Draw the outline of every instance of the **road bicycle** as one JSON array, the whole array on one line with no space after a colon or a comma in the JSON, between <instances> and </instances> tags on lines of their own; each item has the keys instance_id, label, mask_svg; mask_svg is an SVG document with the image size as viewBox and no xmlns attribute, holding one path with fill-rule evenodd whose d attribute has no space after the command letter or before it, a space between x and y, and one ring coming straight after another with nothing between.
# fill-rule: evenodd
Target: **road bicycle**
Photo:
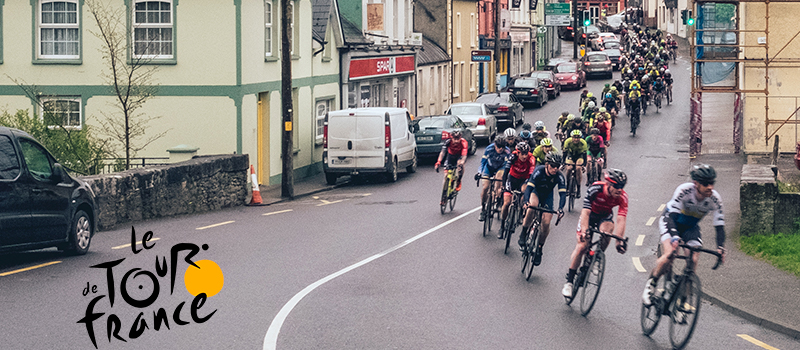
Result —
<instances>
[{"instance_id":1,"label":"road bicycle","mask_svg":"<svg viewBox=\"0 0 800 350\"><path fill-rule=\"evenodd\" d=\"M511 239L515 231L517 226L521 224L521 220L520 216L522 211L522 192L517 190L512 190L512 201L509 207L507 218L502 223L503 231L505 242L504 254L507 254Z\"/></svg>"},{"instance_id":2,"label":"road bicycle","mask_svg":"<svg viewBox=\"0 0 800 350\"><path fill-rule=\"evenodd\" d=\"M526 215L530 214L534 215L531 225L527 231L523 231L522 233L526 237L526 245L522 251L522 273L526 275L526 280L530 279L533 270L535 266L533 262L534 258L539 252L541 248L539 243L540 241L540 229L542 214L544 213L559 214L559 213L542 207L528 207L526 211ZM564 214L560 214L555 223L557 227Z\"/></svg>"},{"instance_id":3,"label":"road bicycle","mask_svg":"<svg viewBox=\"0 0 800 350\"><path fill-rule=\"evenodd\" d=\"M570 173L567 177L567 185L568 207L568 211L572 212L574 205L574 201L578 196L578 192L580 189L580 185L577 180L576 168L576 164L564 164L565 169L570 166L572 169L565 172Z\"/></svg>"},{"instance_id":4,"label":"road bicycle","mask_svg":"<svg viewBox=\"0 0 800 350\"><path fill-rule=\"evenodd\" d=\"M576 296L579 289L582 287L580 308L582 316L586 316L592 309L595 304L597 298L603 281L606 257L600 243L606 238L613 238L619 241L623 242L623 249L627 250L627 238L621 238L612 234L606 233L601 231L595 227L590 227L584 237L590 241L590 243L595 233L600 237L597 240L592 242L582 257L582 262L574 284L571 297L565 297L566 304L570 305Z\"/></svg>"},{"instance_id":5,"label":"road bicycle","mask_svg":"<svg viewBox=\"0 0 800 350\"><path fill-rule=\"evenodd\" d=\"M486 177L481 176L477 181L477 185L480 186L480 180L486 180L490 181L488 197L485 203L483 203L481 212L484 216L483 227L483 236L485 237L491 230L491 226L496 212L495 208L497 202L502 202L499 198L495 198L496 196L496 192L494 187L494 183L502 180L494 178Z\"/></svg>"},{"instance_id":6,"label":"road bicycle","mask_svg":"<svg viewBox=\"0 0 800 350\"><path fill-rule=\"evenodd\" d=\"M647 107L650 101L650 93L646 91L644 92L643 92L640 99L641 115L646 115Z\"/></svg>"},{"instance_id":7,"label":"road bicycle","mask_svg":"<svg viewBox=\"0 0 800 350\"><path fill-rule=\"evenodd\" d=\"M657 108L657 113L660 113L660 111L662 100L662 92L659 91L655 93L653 103L654 101L654 104Z\"/></svg>"},{"instance_id":8,"label":"road bicycle","mask_svg":"<svg viewBox=\"0 0 800 350\"><path fill-rule=\"evenodd\" d=\"M630 117L631 128L631 132L635 137L636 135L636 131L639 125L640 121L639 111L638 108L634 107L631 112Z\"/></svg>"},{"instance_id":9,"label":"road bicycle","mask_svg":"<svg viewBox=\"0 0 800 350\"><path fill-rule=\"evenodd\" d=\"M450 211L452 211L457 200L458 192L456 189L458 177L456 169L458 168L451 164L447 164L441 197L440 206L440 210L441 214L445 214L449 202ZM436 170L438 173L438 168Z\"/></svg>"},{"instance_id":10,"label":"road bicycle","mask_svg":"<svg viewBox=\"0 0 800 350\"><path fill-rule=\"evenodd\" d=\"M662 315L670 317L671 322L669 328L670 341L674 349L681 349L688 343L695 328L700 309L702 293L699 277L695 273L695 263L691 256L697 253L707 253L717 257L717 261L711 270L716 270L722 263L721 254L715 251L680 243L679 247L689 251L689 254L678 254L677 249L672 253L673 258L685 260L686 264L681 274L673 271L672 267L668 269L658 280L649 306L642 303L641 314L641 325L643 333L648 336L652 334L658 325ZM658 255L661 256L661 248L659 244Z\"/></svg>"},{"instance_id":11,"label":"road bicycle","mask_svg":"<svg viewBox=\"0 0 800 350\"><path fill-rule=\"evenodd\" d=\"M602 179L602 164L604 159L605 158L601 157L599 162L596 157L592 157L589 160L587 156L587 170L586 172L587 182L590 186L593 183Z\"/></svg>"},{"instance_id":12,"label":"road bicycle","mask_svg":"<svg viewBox=\"0 0 800 350\"><path fill-rule=\"evenodd\" d=\"M671 84L666 86L665 92L668 105L670 105L672 101L672 86Z\"/></svg>"}]
</instances>

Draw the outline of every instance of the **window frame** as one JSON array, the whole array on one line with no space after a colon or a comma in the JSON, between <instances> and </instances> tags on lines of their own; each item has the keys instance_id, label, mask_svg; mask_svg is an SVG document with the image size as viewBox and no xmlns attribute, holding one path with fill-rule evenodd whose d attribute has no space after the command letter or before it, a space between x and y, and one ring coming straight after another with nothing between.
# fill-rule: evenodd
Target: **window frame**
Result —
<instances>
[{"instance_id":1,"label":"window frame","mask_svg":"<svg viewBox=\"0 0 800 350\"><path fill-rule=\"evenodd\" d=\"M60 126L66 129L75 130L81 130L84 124L84 108L82 96L72 95L55 95L51 96L40 97L38 103L39 101L38 115L40 120L44 121L44 114L46 110L45 106L47 102L66 101L76 103L78 108L77 112L78 116L78 125L64 125L63 122ZM59 125L47 125L48 128L53 129L58 128Z\"/></svg>"},{"instance_id":2,"label":"window frame","mask_svg":"<svg viewBox=\"0 0 800 350\"><path fill-rule=\"evenodd\" d=\"M314 106L315 120L315 146L321 146L323 143L324 135L324 123L326 114L331 111L336 104L336 95L330 95L328 96L321 96L316 98ZM317 111L320 103L327 103L327 111L320 116ZM323 124L320 124L321 121Z\"/></svg>"},{"instance_id":3,"label":"window frame","mask_svg":"<svg viewBox=\"0 0 800 350\"><path fill-rule=\"evenodd\" d=\"M265 30L264 32L265 38L264 42L265 46L265 61L275 61L279 58L274 54L280 50L276 50L275 38L280 36L275 35L277 29L275 25L275 8L277 7L274 0L264 0L264 22ZM267 7L269 7L269 14L267 11Z\"/></svg>"},{"instance_id":4,"label":"window frame","mask_svg":"<svg viewBox=\"0 0 800 350\"><path fill-rule=\"evenodd\" d=\"M127 8L126 17L128 32L127 38L128 44L128 48L127 52L129 64L136 60L140 60L138 64L163 65L173 65L177 64L177 54L178 50L177 39L177 24L178 20L177 11L177 7L179 4L179 0L125 0L125 4ZM165 2L170 3L172 38L172 54L168 56L166 55L135 55L135 30L138 26L135 21L136 10L135 5L142 2Z\"/></svg>"},{"instance_id":5,"label":"window frame","mask_svg":"<svg viewBox=\"0 0 800 350\"><path fill-rule=\"evenodd\" d=\"M82 16L83 0L31 0L32 16L32 64L69 64L78 65L82 64L83 34L83 23ZM78 46L77 55L41 55L41 42L42 36L40 31L44 28L62 28L77 29L78 33ZM43 26L41 22L42 16L41 9L43 3L53 3L58 2L72 3L76 4L76 24L68 26L64 24Z\"/></svg>"}]
</instances>

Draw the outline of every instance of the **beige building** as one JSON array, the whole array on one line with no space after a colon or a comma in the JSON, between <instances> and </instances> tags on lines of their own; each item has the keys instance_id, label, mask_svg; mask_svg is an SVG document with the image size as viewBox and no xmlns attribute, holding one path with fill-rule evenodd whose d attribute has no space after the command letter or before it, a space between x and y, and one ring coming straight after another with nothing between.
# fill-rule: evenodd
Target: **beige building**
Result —
<instances>
[{"instance_id":1,"label":"beige building","mask_svg":"<svg viewBox=\"0 0 800 350\"><path fill-rule=\"evenodd\" d=\"M479 93L479 80L490 80L492 84L487 84L483 86L494 86L494 64L488 63L472 62L471 51L479 49L478 38L478 18L476 1L467 1L451 0L452 8L451 19L452 27L450 31L450 46L448 52L452 58L453 66L452 97L452 103L474 101Z\"/></svg>"}]
</instances>

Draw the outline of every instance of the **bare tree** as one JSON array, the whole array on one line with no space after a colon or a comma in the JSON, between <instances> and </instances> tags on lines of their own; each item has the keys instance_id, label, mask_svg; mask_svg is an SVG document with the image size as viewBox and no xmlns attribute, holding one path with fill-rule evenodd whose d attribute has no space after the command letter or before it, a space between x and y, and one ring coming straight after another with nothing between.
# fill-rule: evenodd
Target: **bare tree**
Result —
<instances>
[{"instance_id":1,"label":"bare tree","mask_svg":"<svg viewBox=\"0 0 800 350\"><path fill-rule=\"evenodd\" d=\"M148 65L152 58L142 55L136 55L128 46L126 24L126 12L124 7L115 7L107 2L99 0L87 0L86 5L97 25L97 29L89 31L103 42L103 46L99 49L105 62L107 70L101 74L112 89L116 100L113 105L118 110L114 113L100 112L104 117L99 120L104 132L124 150L125 169L130 169L130 159L154 141L166 135L168 130L148 136L146 132L148 123L161 117L148 116L139 111L148 100L155 96L158 86L153 83L153 77L158 67ZM151 39L149 45L153 45ZM119 151L119 147L113 151Z\"/></svg>"}]
</instances>

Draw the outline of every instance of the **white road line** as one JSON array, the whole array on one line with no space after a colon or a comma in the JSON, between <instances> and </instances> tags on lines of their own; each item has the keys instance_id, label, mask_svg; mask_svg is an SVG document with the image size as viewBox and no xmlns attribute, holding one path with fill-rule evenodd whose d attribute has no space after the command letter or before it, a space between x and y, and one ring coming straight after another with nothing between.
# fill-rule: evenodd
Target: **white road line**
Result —
<instances>
[{"instance_id":1,"label":"white road line","mask_svg":"<svg viewBox=\"0 0 800 350\"><path fill-rule=\"evenodd\" d=\"M658 212L663 212L664 208L665 208L665 204L661 204L658 209Z\"/></svg>"},{"instance_id":2,"label":"white road line","mask_svg":"<svg viewBox=\"0 0 800 350\"><path fill-rule=\"evenodd\" d=\"M278 336L282 326L292 309L306 296L314 290L325 283L333 279L401 248L423 237L440 229L481 209L479 206L443 223L411 238L393 247L347 267L323 278L308 286L292 297L281 309L272 321L265 336L263 350L272 350L276 349Z\"/></svg>"},{"instance_id":3,"label":"white road line","mask_svg":"<svg viewBox=\"0 0 800 350\"><path fill-rule=\"evenodd\" d=\"M284 210L272 212L261 214L264 216L266 216L278 214L282 213L291 212L294 210L292 209L286 209L288 210Z\"/></svg>"},{"instance_id":4,"label":"white road line","mask_svg":"<svg viewBox=\"0 0 800 350\"><path fill-rule=\"evenodd\" d=\"M318 206L322 206L332 204L338 203L343 201L344 200L339 200L333 201L321 200L321 199L319 200L323 203L316 205Z\"/></svg>"},{"instance_id":5,"label":"white road line","mask_svg":"<svg viewBox=\"0 0 800 350\"><path fill-rule=\"evenodd\" d=\"M639 257L633 257L632 260L635 267L639 272L646 272L646 270L642 265L640 261Z\"/></svg>"},{"instance_id":6,"label":"white road line","mask_svg":"<svg viewBox=\"0 0 800 350\"><path fill-rule=\"evenodd\" d=\"M639 235L635 243L636 246L641 246L643 243L645 236L646 235Z\"/></svg>"},{"instance_id":7,"label":"white road line","mask_svg":"<svg viewBox=\"0 0 800 350\"><path fill-rule=\"evenodd\" d=\"M652 226L652 225L657 218L658 217L649 217L651 218L647 221L646 226Z\"/></svg>"},{"instance_id":8,"label":"white road line","mask_svg":"<svg viewBox=\"0 0 800 350\"><path fill-rule=\"evenodd\" d=\"M748 335L744 334L737 334L739 337L765 349L772 350L780 350L777 348L773 347L754 338Z\"/></svg>"},{"instance_id":9,"label":"white road line","mask_svg":"<svg viewBox=\"0 0 800 350\"><path fill-rule=\"evenodd\" d=\"M51 262L50 262L38 265L20 269L7 272L3 273L0 273L0 277L8 276L9 275L18 273L35 269L55 264L61 263L61 261L53 261Z\"/></svg>"},{"instance_id":10,"label":"white road line","mask_svg":"<svg viewBox=\"0 0 800 350\"><path fill-rule=\"evenodd\" d=\"M206 229L220 226L228 224L235 222L236 221L227 221L225 222L224 222L207 226L197 228L196 230L202 230Z\"/></svg>"},{"instance_id":11,"label":"white road line","mask_svg":"<svg viewBox=\"0 0 800 350\"><path fill-rule=\"evenodd\" d=\"M110 248L113 250L125 248L130 247L131 245L129 242L128 244L117 246ZM160 240L160 238L152 238L148 241L153 241ZM137 245L141 245L142 243L142 241L137 241L136 243Z\"/></svg>"}]
</instances>

